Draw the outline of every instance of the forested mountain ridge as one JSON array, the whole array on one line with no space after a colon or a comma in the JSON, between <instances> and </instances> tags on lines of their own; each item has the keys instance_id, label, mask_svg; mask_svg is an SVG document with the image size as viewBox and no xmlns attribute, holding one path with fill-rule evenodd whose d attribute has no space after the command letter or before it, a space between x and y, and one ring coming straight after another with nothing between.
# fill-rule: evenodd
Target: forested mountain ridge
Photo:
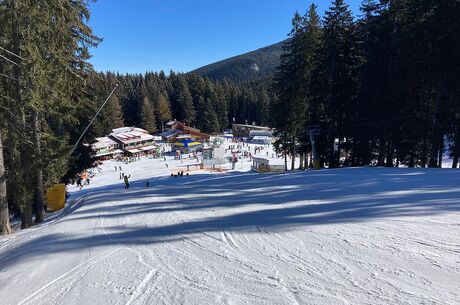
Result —
<instances>
[{"instance_id":1,"label":"forested mountain ridge","mask_svg":"<svg viewBox=\"0 0 460 305\"><path fill-rule=\"evenodd\" d=\"M222 80L226 79L238 82L243 82L254 81L272 78L275 72L276 67L279 65L283 45L288 41L286 40L281 42L246 53L207 65L192 71L189 73L195 73L201 76L204 76L214 80Z\"/></svg>"}]
</instances>

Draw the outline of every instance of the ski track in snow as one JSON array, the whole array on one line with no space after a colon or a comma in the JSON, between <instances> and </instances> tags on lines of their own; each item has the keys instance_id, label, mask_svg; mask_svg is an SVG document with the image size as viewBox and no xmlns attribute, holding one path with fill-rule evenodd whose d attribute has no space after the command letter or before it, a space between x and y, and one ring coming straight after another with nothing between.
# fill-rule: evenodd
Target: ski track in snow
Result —
<instances>
[{"instance_id":1,"label":"ski track in snow","mask_svg":"<svg viewBox=\"0 0 460 305\"><path fill-rule=\"evenodd\" d=\"M130 190L123 190L112 161L103 164L103 173L94 178L90 187L80 192L71 187L73 203L39 227L24 231L0 240L0 299L3 304L301 304L460 304L460 175L454 170L377 169L373 168L330 170L261 176L251 173L210 174L204 171L194 171L190 177L168 178L169 171L184 165L168 159L170 168L166 169L162 160L144 159L122 167L124 172L131 173L134 179ZM141 187L149 176L151 188ZM238 170L246 170L250 162L243 163Z\"/></svg>"}]
</instances>

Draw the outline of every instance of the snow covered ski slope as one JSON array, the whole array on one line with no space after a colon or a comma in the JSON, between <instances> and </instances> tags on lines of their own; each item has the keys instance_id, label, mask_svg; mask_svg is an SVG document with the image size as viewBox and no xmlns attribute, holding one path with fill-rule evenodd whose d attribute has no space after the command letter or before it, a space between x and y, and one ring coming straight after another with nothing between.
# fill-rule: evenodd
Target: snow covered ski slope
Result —
<instances>
[{"instance_id":1,"label":"snow covered ski slope","mask_svg":"<svg viewBox=\"0 0 460 305\"><path fill-rule=\"evenodd\" d=\"M109 181L109 176L96 176L92 188L72 195L81 197L65 209L60 216L39 227L0 240L0 304L9 304L443 304L460 304L460 174L458 170L438 169L429 170L360 168L273 175L261 175L237 172L215 175L195 173L189 177L150 179L150 188L144 188L142 181L134 182L131 189L125 191L119 181ZM105 172L114 167L107 165Z\"/></svg>"}]
</instances>

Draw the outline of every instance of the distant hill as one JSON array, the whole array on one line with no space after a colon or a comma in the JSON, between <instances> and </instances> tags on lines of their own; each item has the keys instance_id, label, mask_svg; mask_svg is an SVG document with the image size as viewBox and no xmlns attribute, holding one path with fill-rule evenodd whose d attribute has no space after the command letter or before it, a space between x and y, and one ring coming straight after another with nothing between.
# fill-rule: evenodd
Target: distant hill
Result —
<instances>
[{"instance_id":1,"label":"distant hill","mask_svg":"<svg viewBox=\"0 0 460 305\"><path fill-rule=\"evenodd\" d=\"M216 80L228 79L238 82L246 82L272 78L276 68L279 64L282 51L282 47L286 40L284 41L240 55L207 65L190 72Z\"/></svg>"}]
</instances>

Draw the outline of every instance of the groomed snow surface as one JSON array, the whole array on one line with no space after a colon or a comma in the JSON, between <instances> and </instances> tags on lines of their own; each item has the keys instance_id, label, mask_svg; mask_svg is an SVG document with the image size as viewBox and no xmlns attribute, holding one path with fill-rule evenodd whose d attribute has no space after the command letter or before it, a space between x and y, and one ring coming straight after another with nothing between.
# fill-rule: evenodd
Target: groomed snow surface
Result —
<instances>
[{"instance_id":1,"label":"groomed snow surface","mask_svg":"<svg viewBox=\"0 0 460 305\"><path fill-rule=\"evenodd\" d=\"M311 171L272 175L262 175L246 172L249 163L239 163L235 171L217 173L195 170L187 177L171 178L170 173L183 165L181 161L169 161L167 169L163 160L144 159L127 165L110 161L102 165L102 170L82 192L72 187L71 203L62 211L51 216L45 224L0 239L0 304L88 304L460 304L460 171L447 169L398 169L366 168ZM123 166L123 172L130 174L133 182L129 190L125 190L114 168L114 164ZM149 177L150 187L145 188L145 180Z\"/></svg>"}]
</instances>

